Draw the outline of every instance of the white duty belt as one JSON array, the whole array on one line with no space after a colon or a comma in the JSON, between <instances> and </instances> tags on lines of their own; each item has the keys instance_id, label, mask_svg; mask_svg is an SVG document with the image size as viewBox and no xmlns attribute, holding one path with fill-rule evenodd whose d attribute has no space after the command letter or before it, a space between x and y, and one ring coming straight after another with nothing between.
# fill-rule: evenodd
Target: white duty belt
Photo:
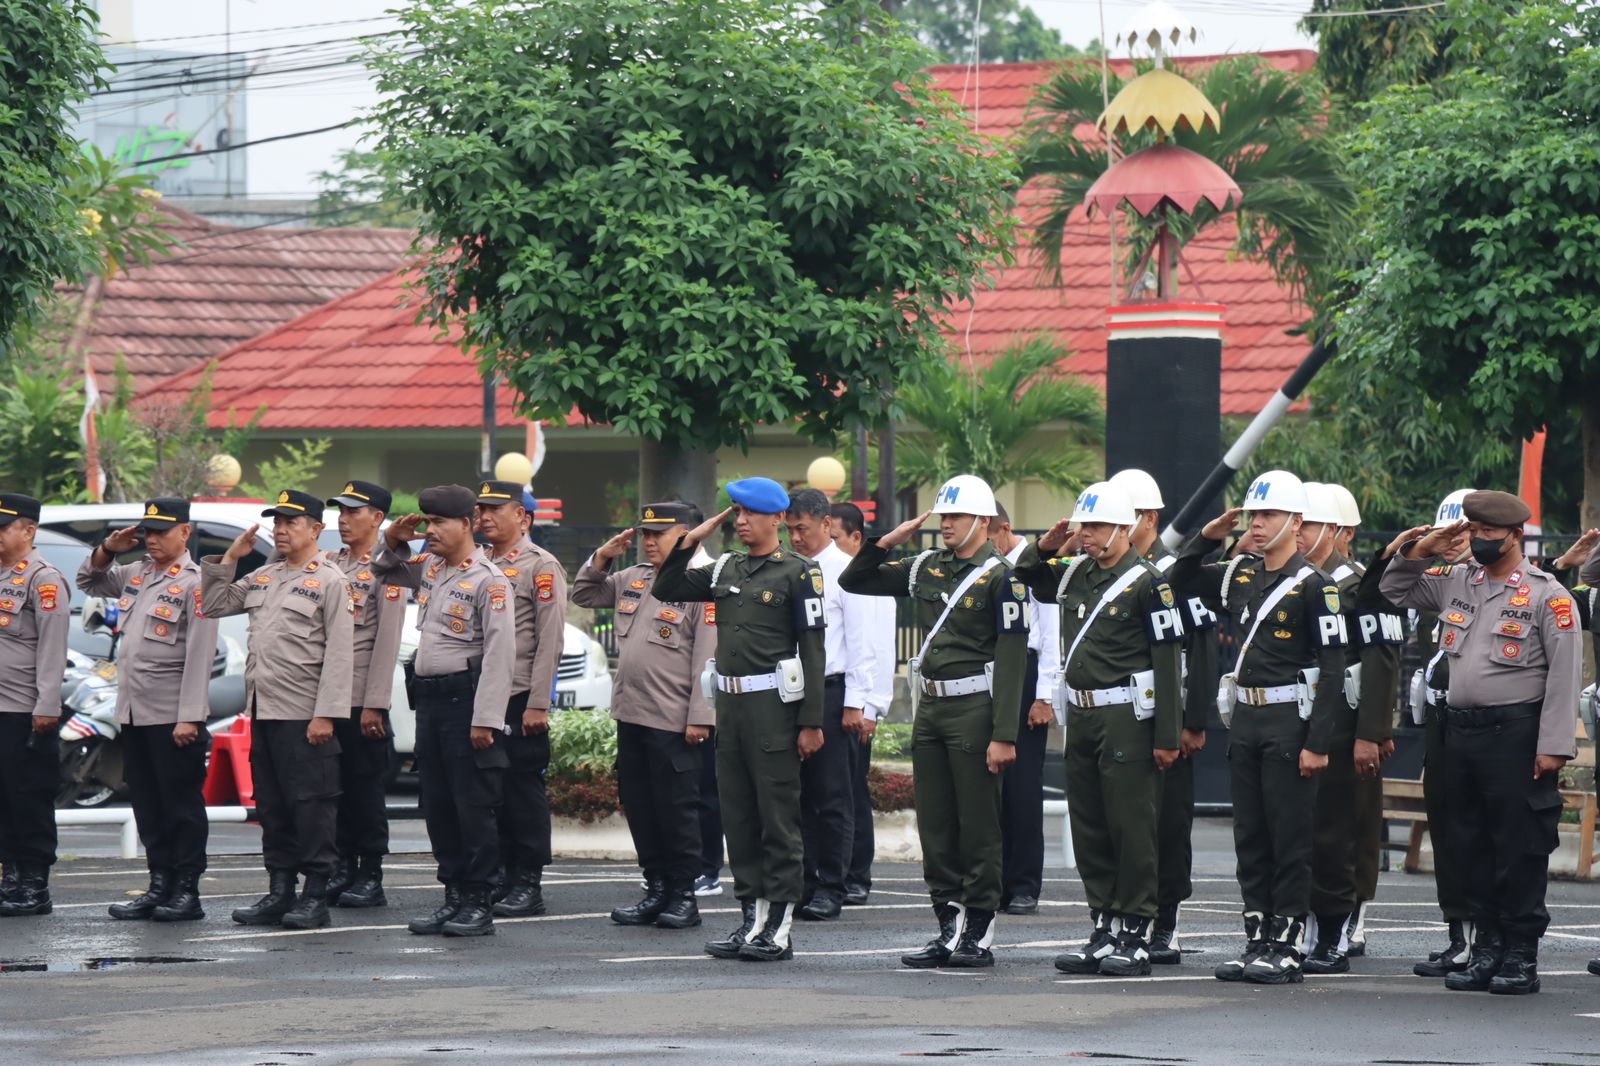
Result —
<instances>
[{"instance_id":1,"label":"white duty belt","mask_svg":"<svg viewBox=\"0 0 1600 1066\"><path fill-rule=\"evenodd\" d=\"M964 678L941 681L923 678L922 683L923 694L938 697L953 697L988 692L989 688L988 678L984 673Z\"/></svg>"},{"instance_id":2,"label":"white duty belt","mask_svg":"<svg viewBox=\"0 0 1600 1066\"><path fill-rule=\"evenodd\" d=\"M716 675L716 684L719 691L735 694L749 693L772 690L778 688L778 677L776 672L744 676Z\"/></svg>"},{"instance_id":3,"label":"white duty belt","mask_svg":"<svg viewBox=\"0 0 1600 1066\"><path fill-rule=\"evenodd\" d=\"M1299 686L1295 684L1264 687L1249 687L1239 686L1236 690L1236 699L1239 703L1251 706L1266 706L1297 702L1299 698Z\"/></svg>"},{"instance_id":4,"label":"white duty belt","mask_svg":"<svg viewBox=\"0 0 1600 1066\"><path fill-rule=\"evenodd\" d=\"M1069 701L1074 706L1080 708L1090 708L1130 704L1134 702L1134 694L1131 686L1123 686L1100 689L1077 689L1064 685L1063 688Z\"/></svg>"}]
</instances>

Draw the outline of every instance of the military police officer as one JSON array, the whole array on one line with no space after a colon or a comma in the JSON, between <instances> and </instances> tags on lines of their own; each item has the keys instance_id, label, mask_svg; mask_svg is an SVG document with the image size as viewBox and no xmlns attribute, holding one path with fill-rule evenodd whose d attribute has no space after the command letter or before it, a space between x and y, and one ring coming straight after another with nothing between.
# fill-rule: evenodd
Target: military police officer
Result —
<instances>
[{"instance_id":1,"label":"military police officer","mask_svg":"<svg viewBox=\"0 0 1600 1066\"><path fill-rule=\"evenodd\" d=\"M144 894L109 907L112 918L178 921L203 919L198 883L205 868L209 824L203 794L207 762L208 685L217 644L217 622L201 614L201 573L186 548L192 530L188 500L163 496L149 501L139 522L109 535L82 563L75 580L80 591L118 600L120 635L116 717L121 726L124 772L140 837L147 853L149 884ZM118 556L136 547L142 532L147 553L143 559L114 566Z\"/></svg>"},{"instance_id":2,"label":"military police officer","mask_svg":"<svg viewBox=\"0 0 1600 1066\"><path fill-rule=\"evenodd\" d=\"M713 602L719 635L714 674L705 675L715 687L717 716L717 779L731 865L742 912L742 922L728 937L705 944L713 957L773 961L792 959L791 925L804 888L800 801L800 764L822 746L825 611L822 573L813 563L779 548L778 532L790 501L781 485L763 477L729 482L727 492L735 505L685 534L662 562L651 591L661 602ZM713 565L688 568L697 547L736 511L735 531L748 552L723 554Z\"/></svg>"},{"instance_id":3,"label":"military police officer","mask_svg":"<svg viewBox=\"0 0 1600 1066\"><path fill-rule=\"evenodd\" d=\"M996 510L992 489L975 475L957 475L939 488L933 509L866 543L840 576L846 591L874 595L910 597L926 637L908 675L921 707L914 720L913 759L916 810L924 871L940 932L923 950L901 958L909 968L992 966L995 917L1003 886L1003 850L999 816L1003 772L1016 760L1015 741L1027 654L1026 591L991 544L987 534ZM912 559L888 561L888 550L906 544L931 514L939 514L942 548L923 551Z\"/></svg>"},{"instance_id":4,"label":"military police officer","mask_svg":"<svg viewBox=\"0 0 1600 1066\"><path fill-rule=\"evenodd\" d=\"M254 551L257 526L247 528L220 557L207 557L201 565L203 613L211 619L246 613L251 619L246 670L247 704L252 721L251 767L270 890L255 905L233 911L233 920L246 925L282 924L297 929L328 925L327 886L337 863L336 826L340 792L339 749L333 722L349 714L352 670L353 609L343 572L328 563L316 540L323 529L321 497L287 489L261 515L273 519L274 559L247 576L234 580L238 560ZM304 886L296 899L296 873L304 875Z\"/></svg>"},{"instance_id":5,"label":"military police officer","mask_svg":"<svg viewBox=\"0 0 1600 1066\"><path fill-rule=\"evenodd\" d=\"M0 563L8 579L0 598L0 868L0 917L50 914L52 906L47 884L56 856L55 793L59 779L60 680L66 669L70 595L61 574L33 547L42 505L38 500L22 494L0 493Z\"/></svg>"},{"instance_id":6,"label":"military police officer","mask_svg":"<svg viewBox=\"0 0 1600 1066\"><path fill-rule=\"evenodd\" d=\"M1299 553L1296 538L1308 502L1300 479L1284 470L1261 474L1247 490L1245 503L1212 520L1181 552L1169 575L1180 595L1199 595L1210 610L1227 609L1242 635L1236 666L1219 687L1218 705L1231 719L1229 758L1238 874L1244 903L1245 951L1215 969L1217 979L1268 984L1296 983L1303 979L1301 940L1310 903L1312 827L1317 775L1327 768L1336 704L1344 701L1342 678L1347 634L1339 591ZM1222 546L1242 512L1251 515L1246 550L1229 563L1203 564L1204 557Z\"/></svg>"},{"instance_id":7,"label":"military police officer","mask_svg":"<svg viewBox=\"0 0 1600 1066\"><path fill-rule=\"evenodd\" d=\"M620 925L686 928L701 924L693 886L700 864L699 797L702 759L716 719L713 703L700 688L700 676L716 648L715 607L709 603L658 600L651 590L659 565L684 533L704 520L697 506L671 501L643 506L638 523L600 546L578 572L570 596L582 607L614 609L619 660L610 714L617 722L617 767L618 789L646 885L644 897L636 904L614 908L610 918ZM613 564L625 554L637 534L645 561L613 570ZM713 562L703 551L691 557L688 565L699 568Z\"/></svg>"},{"instance_id":8,"label":"military police officer","mask_svg":"<svg viewBox=\"0 0 1600 1066\"><path fill-rule=\"evenodd\" d=\"M1582 664L1581 635L1573 596L1554 577L1533 566L1522 554L1523 525L1531 515L1526 503L1506 492L1482 491L1469 494L1462 503L1465 522L1435 530L1409 544L1384 574L1381 591L1397 604L1442 612L1441 646L1451 661L1445 741L1450 753L1448 824L1461 857L1475 929L1469 966L1446 977L1446 988L1521 995L1539 991L1536 949L1550 919L1545 904L1549 853L1556 848L1561 804L1557 773L1576 752L1575 725ZM1476 569L1434 563L1463 528L1469 531Z\"/></svg>"},{"instance_id":9,"label":"military police officer","mask_svg":"<svg viewBox=\"0 0 1600 1066\"><path fill-rule=\"evenodd\" d=\"M341 796L338 817L339 866L329 886L329 903L348 908L386 906L381 865L389 843L385 788L391 746L388 713L392 697L393 679L405 617L405 595L400 586L379 581L372 567L381 529L393 501L389 490L372 482L352 480L327 505L339 509L339 533L344 546L330 558L348 580L354 613L352 705L347 716L334 720L340 751Z\"/></svg>"},{"instance_id":10,"label":"military police officer","mask_svg":"<svg viewBox=\"0 0 1600 1066\"><path fill-rule=\"evenodd\" d=\"M495 891L494 914L508 918L543 915L542 870L551 860L551 822L545 779L550 759L549 714L564 637L567 596L567 574L554 555L530 541L522 487L513 481L483 481L477 497L477 528L488 543L488 560L502 571L515 595L516 667L506 713L505 747L509 762L498 818L501 859L505 870Z\"/></svg>"},{"instance_id":11,"label":"military police officer","mask_svg":"<svg viewBox=\"0 0 1600 1066\"><path fill-rule=\"evenodd\" d=\"M1138 976L1150 974L1149 936L1157 911L1157 865L1161 775L1179 760L1182 717L1182 619L1174 593L1162 575L1133 549L1129 535L1137 520L1133 503L1119 487L1104 481L1085 488L1071 514L1021 552L1015 572L1040 598L1049 597L1060 603L1064 644L1062 697L1067 709L1066 788L1075 849L1093 924L1087 943L1056 958L1056 968L1066 973ZM1068 542L1072 523L1080 523L1077 542L1083 553L1069 562L1051 557Z\"/></svg>"}]
</instances>

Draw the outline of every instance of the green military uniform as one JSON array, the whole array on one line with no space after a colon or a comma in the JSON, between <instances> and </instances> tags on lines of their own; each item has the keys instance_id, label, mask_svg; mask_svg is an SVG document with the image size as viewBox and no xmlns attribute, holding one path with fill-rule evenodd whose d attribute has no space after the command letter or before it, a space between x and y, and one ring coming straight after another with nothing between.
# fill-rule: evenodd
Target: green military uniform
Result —
<instances>
[{"instance_id":1,"label":"green military uniform","mask_svg":"<svg viewBox=\"0 0 1600 1066\"><path fill-rule=\"evenodd\" d=\"M911 597L917 621L925 632L935 626L951 596L974 568L998 560L966 589L920 659L923 690L913 732L914 788L925 879L936 911L957 903L967 914L996 911L1001 899L1003 851L999 811L1002 777L987 770L987 749L991 742L1015 743L1027 654L1026 592L987 541L966 560L947 549L925 551L913 559L890 560L875 537L866 543L840 576L841 588L857 594ZM981 678L992 663L992 690L955 695L940 694L946 683Z\"/></svg>"},{"instance_id":2,"label":"green military uniform","mask_svg":"<svg viewBox=\"0 0 1600 1066\"><path fill-rule=\"evenodd\" d=\"M1029 544L1016 563L1016 575L1041 598L1054 598L1060 605L1067 723L1066 750L1066 790L1077 863L1096 930L1078 972L1095 972L1101 960L1098 951L1110 956L1113 919L1138 936L1141 972L1148 972L1147 931L1157 912L1158 828L1162 779L1154 760L1153 749L1178 750L1182 723L1182 619L1174 593L1159 571L1130 549L1113 565L1105 568L1087 557L1042 560L1036 544Z\"/></svg>"}]
</instances>

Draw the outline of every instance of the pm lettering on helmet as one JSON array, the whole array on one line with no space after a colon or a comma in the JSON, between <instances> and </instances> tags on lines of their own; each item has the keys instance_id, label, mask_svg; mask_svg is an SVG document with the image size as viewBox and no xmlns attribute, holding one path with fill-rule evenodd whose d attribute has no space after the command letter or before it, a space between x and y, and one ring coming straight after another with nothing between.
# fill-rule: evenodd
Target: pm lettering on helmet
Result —
<instances>
[{"instance_id":1,"label":"pm lettering on helmet","mask_svg":"<svg viewBox=\"0 0 1600 1066\"><path fill-rule=\"evenodd\" d=\"M1263 501L1267 500L1270 492L1271 483L1263 480L1258 480L1251 488L1249 494L1252 498Z\"/></svg>"},{"instance_id":2,"label":"pm lettering on helmet","mask_svg":"<svg viewBox=\"0 0 1600 1066\"><path fill-rule=\"evenodd\" d=\"M946 484L940 490L936 502L942 504L955 504L959 495L959 486L952 484Z\"/></svg>"},{"instance_id":3,"label":"pm lettering on helmet","mask_svg":"<svg viewBox=\"0 0 1600 1066\"><path fill-rule=\"evenodd\" d=\"M1087 512L1092 512L1096 510L1099 498L1097 494L1085 492L1078 498L1077 504L1078 508Z\"/></svg>"},{"instance_id":4,"label":"pm lettering on helmet","mask_svg":"<svg viewBox=\"0 0 1600 1066\"><path fill-rule=\"evenodd\" d=\"M1462 511L1462 505L1458 502L1450 502L1442 505L1438 513L1438 520L1442 523L1453 523L1461 519Z\"/></svg>"}]
</instances>

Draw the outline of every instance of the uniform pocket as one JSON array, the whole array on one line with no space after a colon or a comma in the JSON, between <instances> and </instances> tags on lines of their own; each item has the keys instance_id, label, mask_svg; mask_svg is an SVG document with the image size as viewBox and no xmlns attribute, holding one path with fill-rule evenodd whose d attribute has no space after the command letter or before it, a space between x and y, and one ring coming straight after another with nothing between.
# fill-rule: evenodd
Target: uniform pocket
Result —
<instances>
[{"instance_id":1,"label":"uniform pocket","mask_svg":"<svg viewBox=\"0 0 1600 1066\"><path fill-rule=\"evenodd\" d=\"M284 599L283 607L290 612L309 618L317 614L321 605L308 597L292 593Z\"/></svg>"},{"instance_id":2,"label":"uniform pocket","mask_svg":"<svg viewBox=\"0 0 1600 1066\"><path fill-rule=\"evenodd\" d=\"M326 744L314 747L307 745L307 750L300 758L300 764L295 776L295 799L302 801L333 798L340 794L340 783L338 749L337 741L331 741Z\"/></svg>"},{"instance_id":3,"label":"uniform pocket","mask_svg":"<svg viewBox=\"0 0 1600 1066\"><path fill-rule=\"evenodd\" d=\"M701 752L697 749L686 748L676 752L671 756L670 763L674 772L679 773L698 772L701 768Z\"/></svg>"},{"instance_id":4,"label":"uniform pocket","mask_svg":"<svg viewBox=\"0 0 1600 1066\"><path fill-rule=\"evenodd\" d=\"M1528 853L1535 855L1547 855L1553 853L1559 845L1559 822L1564 803L1552 774L1547 785L1541 780L1527 799L1532 824L1527 835Z\"/></svg>"},{"instance_id":5,"label":"uniform pocket","mask_svg":"<svg viewBox=\"0 0 1600 1066\"><path fill-rule=\"evenodd\" d=\"M176 623L171 620L151 615L148 619L145 635L146 639L159 643L171 645L176 643L178 638Z\"/></svg>"},{"instance_id":6,"label":"uniform pocket","mask_svg":"<svg viewBox=\"0 0 1600 1066\"><path fill-rule=\"evenodd\" d=\"M1501 666L1520 667L1526 666L1528 649L1525 643L1526 638L1521 636L1513 637L1495 633L1490 657L1492 661Z\"/></svg>"},{"instance_id":7,"label":"uniform pocket","mask_svg":"<svg viewBox=\"0 0 1600 1066\"><path fill-rule=\"evenodd\" d=\"M1462 654L1468 632L1474 620L1474 616L1456 612L1449 612L1440 619L1440 629L1439 648L1449 656L1456 657Z\"/></svg>"},{"instance_id":8,"label":"uniform pocket","mask_svg":"<svg viewBox=\"0 0 1600 1066\"><path fill-rule=\"evenodd\" d=\"M509 754L504 744L498 740L489 747L482 749L473 749L473 761L476 767L481 770L506 770L509 766Z\"/></svg>"}]
</instances>

